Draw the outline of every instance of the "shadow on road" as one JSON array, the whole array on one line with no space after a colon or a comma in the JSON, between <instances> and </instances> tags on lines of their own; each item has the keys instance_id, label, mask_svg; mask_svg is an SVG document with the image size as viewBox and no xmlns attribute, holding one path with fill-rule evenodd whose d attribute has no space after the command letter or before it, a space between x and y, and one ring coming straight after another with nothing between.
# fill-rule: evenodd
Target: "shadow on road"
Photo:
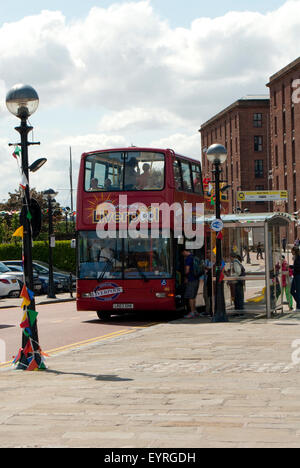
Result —
<instances>
[{"instance_id":1,"label":"shadow on road","mask_svg":"<svg viewBox=\"0 0 300 468\"><path fill-rule=\"evenodd\" d=\"M99 375L77 372L66 372L60 371L53 369L46 369L43 371L50 374L61 375L72 375L90 378L96 379L94 380L99 381L118 382L131 381L134 379L126 378L122 378L116 375L103 375L99 374Z\"/></svg>"}]
</instances>

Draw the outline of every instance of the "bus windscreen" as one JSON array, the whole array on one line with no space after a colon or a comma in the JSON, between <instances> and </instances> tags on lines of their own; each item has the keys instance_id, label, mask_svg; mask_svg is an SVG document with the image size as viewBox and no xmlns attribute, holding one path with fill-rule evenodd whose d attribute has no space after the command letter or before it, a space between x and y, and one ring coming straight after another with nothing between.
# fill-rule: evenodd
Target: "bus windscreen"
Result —
<instances>
[{"instance_id":1,"label":"bus windscreen","mask_svg":"<svg viewBox=\"0 0 300 468\"><path fill-rule=\"evenodd\" d=\"M102 152L88 155L85 162L85 191L98 192L138 191L141 190L156 191L164 189L165 171L165 158L164 154L157 152L144 151L116 152Z\"/></svg>"},{"instance_id":2,"label":"bus windscreen","mask_svg":"<svg viewBox=\"0 0 300 468\"><path fill-rule=\"evenodd\" d=\"M95 231L81 231L79 234L79 270L78 275L79 279L155 279L161 279L172 278L173 274L173 270L171 246L171 239L160 238L154 239L149 238L145 239L123 239L119 238L107 239L99 239Z\"/></svg>"}]
</instances>

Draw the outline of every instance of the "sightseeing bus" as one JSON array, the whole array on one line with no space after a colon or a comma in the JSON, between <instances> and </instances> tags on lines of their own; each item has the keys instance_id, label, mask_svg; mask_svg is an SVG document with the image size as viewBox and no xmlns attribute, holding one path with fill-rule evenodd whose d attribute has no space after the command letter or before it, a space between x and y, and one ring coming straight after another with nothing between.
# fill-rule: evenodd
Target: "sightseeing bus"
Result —
<instances>
[{"instance_id":1,"label":"sightseeing bus","mask_svg":"<svg viewBox=\"0 0 300 468\"><path fill-rule=\"evenodd\" d=\"M179 210L189 205L193 207L189 220L195 225L195 206L203 206L204 200L203 185L200 161L179 155L169 149L159 149L130 147L126 148L94 151L82 154L78 185L76 230L77 240L77 310L82 311L95 311L100 319L107 319L112 315L133 311L159 310L164 311L175 311L182 303L184 267L181 253L185 245L185 231L180 235L175 234L175 224L180 216ZM178 208L170 213L169 236L165 230L165 216L163 210L157 208L173 206ZM134 236L126 230L126 224L135 222ZM142 220L147 222L143 234L139 234L139 224Z\"/></svg>"}]
</instances>

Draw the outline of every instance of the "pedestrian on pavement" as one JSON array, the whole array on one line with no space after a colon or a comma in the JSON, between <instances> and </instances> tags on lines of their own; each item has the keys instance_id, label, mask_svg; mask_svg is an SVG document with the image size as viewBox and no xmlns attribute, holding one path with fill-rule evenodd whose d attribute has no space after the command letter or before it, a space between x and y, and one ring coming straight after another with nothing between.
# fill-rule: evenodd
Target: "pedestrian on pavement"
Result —
<instances>
[{"instance_id":1,"label":"pedestrian on pavement","mask_svg":"<svg viewBox=\"0 0 300 468\"><path fill-rule=\"evenodd\" d=\"M69 287L70 297L73 298L73 282L72 273L70 273L69 278Z\"/></svg>"},{"instance_id":2,"label":"pedestrian on pavement","mask_svg":"<svg viewBox=\"0 0 300 468\"><path fill-rule=\"evenodd\" d=\"M184 299L189 301L190 310L188 314L183 317L185 318L195 318L199 315L196 310L196 297L198 292L199 284L199 278L196 277L194 271L194 256L191 251L186 249L182 252L184 259L184 272L185 276L184 283L185 284Z\"/></svg>"},{"instance_id":3,"label":"pedestrian on pavement","mask_svg":"<svg viewBox=\"0 0 300 468\"><path fill-rule=\"evenodd\" d=\"M262 245L260 241L257 246L257 261L259 258L263 259L263 256Z\"/></svg>"},{"instance_id":4,"label":"pedestrian on pavement","mask_svg":"<svg viewBox=\"0 0 300 468\"><path fill-rule=\"evenodd\" d=\"M244 281L241 279L234 281L234 300L235 310L239 311L244 310ZM242 264L241 259L242 261L241 257L233 253L231 253L231 258L233 270L233 274L238 277L246 276L245 275L245 269Z\"/></svg>"},{"instance_id":5,"label":"pedestrian on pavement","mask_svg":"<svg viewBox=\"0 0 300 468\"><path fill-rule=\"evenodd\" d=\"M204 285L203 292L205 304L205 311L200 314L200 316L212 316L212 270L214 265L209 258L209 254L207 259L206 257L204 262L205 266L205 272Z\"/></svg>"},{"instance_id":6,"label":"pedestrian on pavement","mask_svg":"<svg viewBox=\"0 0 300 468\"><path fill-rule=\"evenodd\" d=\"M282 248L284 253L286 253L287 240L288 239L284 238L282 240Z\"/></svg>"},{"instance_id":7,"label":"pedestrian on pavement","mask_svg":"<svg viewBox=\"0 0 300 468\"><path fill-rule=\"evenodd\" d=\"M289 307L290 310L293 310L293 297L291 294L291 286L290 279L292 276L292 271L289 267L288 263L285 257L286 256L282 256L282 262L281 266L282 272L282 286L283 294L285 294Z\"/></svg>"},{"instance_id":8,"label":"pedestrian on pavement","mask_svg":"<svg viewBox=\"0 0 300 468\"><path fill-rule=\"evenodd\" d=\"M292 248L292 253L294 261L294 263L292 267L293 273L293 279L291 287L291 293L293 297L296 302L296 307L295 312L300 312L300 253L299 248L295 247Z\"/></svg>"}]
</instances>

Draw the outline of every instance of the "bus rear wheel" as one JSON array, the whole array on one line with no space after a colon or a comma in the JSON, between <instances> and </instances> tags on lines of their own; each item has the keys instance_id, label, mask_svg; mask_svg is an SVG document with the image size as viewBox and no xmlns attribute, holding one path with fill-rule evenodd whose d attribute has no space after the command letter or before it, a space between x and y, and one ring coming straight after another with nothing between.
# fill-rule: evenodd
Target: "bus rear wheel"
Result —
<instances>
[{"instance_id":1,"label":"bus rear wheel","mask_svg":"<svg viewBox=\"0 0 300 468\"><path fill-rule=\"evenodd\" d=\"M111 313L107 311L97 311L97 315L100 320L106 321L110 320L111 316Z\"/></svg>"}]
</instances>

